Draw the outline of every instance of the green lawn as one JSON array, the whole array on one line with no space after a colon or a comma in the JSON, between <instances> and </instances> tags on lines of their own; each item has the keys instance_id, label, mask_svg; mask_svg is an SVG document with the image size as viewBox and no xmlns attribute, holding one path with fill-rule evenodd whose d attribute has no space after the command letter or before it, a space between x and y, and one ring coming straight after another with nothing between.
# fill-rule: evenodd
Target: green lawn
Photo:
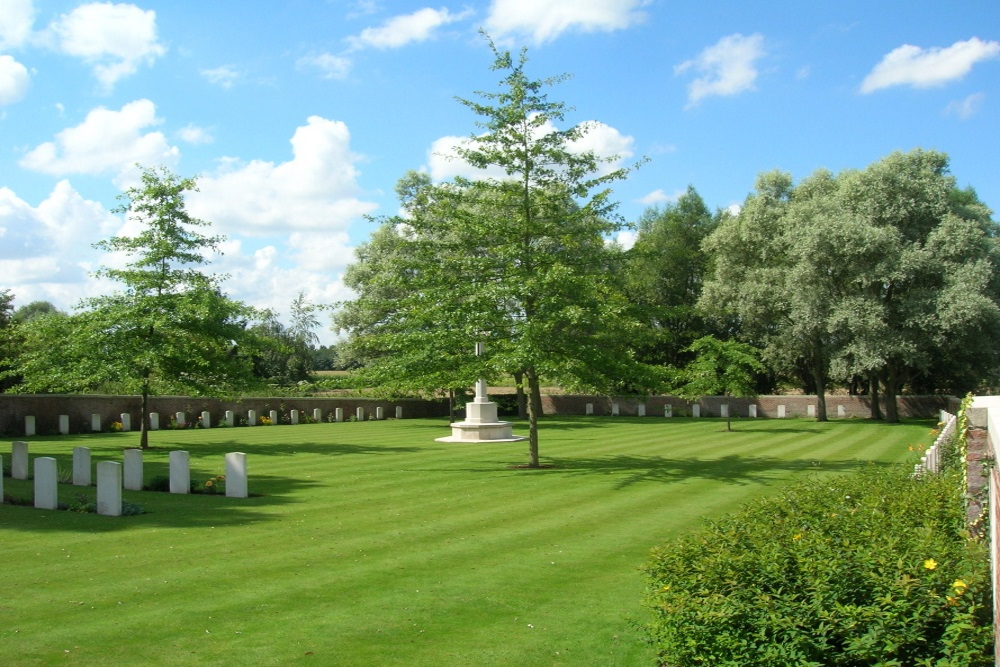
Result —
<instances>
[{"instance_id":1,"label":"green lawn","mask_svg":"<svg viewBox=\"0 0 1000 667\"><path fill-rule=\"evenodd\" d=\"M929 421L886 426L862 421L736 420L731 434L720 420L552 417L541 423L542 470L517 469L526 458L526 442L488 445L434 443L449 432L445 420L419 420L158 432L150 440L157 449L146 453L146 479L166 473L169 448L189 449L194 479L222 474L225 451L247 452L252 499L127 491L125 498L146 508L145 515L119 518L0 505L0 540L3 563L0 591L0 665L46 664L459 665L652 665L639 625L644 624L642 564L652 546L805 475L840 473L866 461L913 461L908 445L930 444ZM72 446L90 446L95 460L115 459L138 438L128 433L31 439L30 456L56 456L61 469L70 470ZM6 493L29 498L31 483L4 478ZM60 484L60 502L70 501L80 490ZM0 450L9 468L9 443Z\"/></svg>"}]
</instances>

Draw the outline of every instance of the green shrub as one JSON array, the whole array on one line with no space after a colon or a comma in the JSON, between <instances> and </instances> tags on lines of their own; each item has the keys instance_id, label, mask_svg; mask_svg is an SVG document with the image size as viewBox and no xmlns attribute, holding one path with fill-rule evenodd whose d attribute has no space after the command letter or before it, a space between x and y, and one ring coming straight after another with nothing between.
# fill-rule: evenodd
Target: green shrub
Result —
<instances>
[{"instance_id":1,"label":"green shrub","mask_svg":"<svg viewBox=\"0 0 1000 667\"><path fill-rule=\"evenodd\" d=\"M649 581L646 603L655 616L647 628L662 665L796 665L992 665L992 625L989 563L985 545L969 539L965 524L960 472L911 478L905 466L869 467L855 474L834 478L815 478L721 520L696 533L655 549L645 568Z\"/></svg>"}]
</instances>

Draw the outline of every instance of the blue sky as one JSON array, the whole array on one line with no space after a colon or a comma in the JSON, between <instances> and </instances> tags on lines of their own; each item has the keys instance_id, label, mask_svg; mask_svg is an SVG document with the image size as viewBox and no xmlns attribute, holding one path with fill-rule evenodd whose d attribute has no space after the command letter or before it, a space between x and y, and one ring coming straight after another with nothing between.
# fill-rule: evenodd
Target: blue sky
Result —
<instances>
[{"instance_id":1,"label":"blue sky","mask_svg":"<svg viewBox=\"0 0 1000 667\"><path fill-rule=\"evenodd\" d=\"M140 0L134 4L69 0L0 0L0 288L12 289L18 306L44 298L69 311L82 298L114 288L89 277L92 270L121 261L91 248L94 242L133 228L112 211L117 193L136 182L135 164L162 164L183 176L199 175L201 191L189 199L189 209L228 238L212 270L229 274L225 287L232 297L285 314L299 290L317 304L351 298L340 277L373 228L366 216L391 215L398 210L392 186L409 169L421 169L442 180L463 172L463 165L445 158L454 143L476 131L475 116L454 99L497 87L489 50L477 31L483 27L503 47L528 49L530 77L573 75L548 93L573 108L565 124L594 121L586 147L630 163L647 156L650 161L614 190L624 219L634 222L647 207L670 201L692 184L712 208L739 204L762 171L779 168L800 179L817 169L861 168L893 151L920 147L948 152L958 184L974 186L988 206L1000 208L1000 2L696 2L685 0L487 0L449 4L371 0L267 2Z\"/></svg>"}]
</instances>

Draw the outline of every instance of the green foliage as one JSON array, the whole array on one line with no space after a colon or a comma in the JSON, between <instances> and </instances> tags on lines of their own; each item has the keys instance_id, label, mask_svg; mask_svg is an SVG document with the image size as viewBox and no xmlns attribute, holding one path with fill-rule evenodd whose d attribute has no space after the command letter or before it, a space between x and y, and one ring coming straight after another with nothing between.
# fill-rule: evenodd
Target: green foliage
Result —
<instances>
[{"instance_id":1,"label":"green foliage","mask_svg":"<svg viewBox=\"0 0 1000 667\"><path fill-rule=\"evenodd\" d=\"M810 665L992 665L992 629L989 563L985 545L967 538L960 479L953 474L910 477L904 465L883 469L872 467L850 476L812 480L720 520L698 532L655 549L645 568L650 581L646 603L655 617L648 629L663 665L760 665L770 667Z\"/></svg>"}]
</instances>

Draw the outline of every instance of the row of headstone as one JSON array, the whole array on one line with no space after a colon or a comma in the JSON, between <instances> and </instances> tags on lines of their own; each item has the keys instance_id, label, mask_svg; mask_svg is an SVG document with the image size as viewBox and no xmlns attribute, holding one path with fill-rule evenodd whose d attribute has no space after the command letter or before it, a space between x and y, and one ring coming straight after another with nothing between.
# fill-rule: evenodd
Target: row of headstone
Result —
<instances>
[{"instance_id":1,"label":"row of headstone","mask_svg":"<svg viewBox=\"0 0 1000 667\"><path fill-rule=\"evenodd\" d=\"M691 416L697 418L701 417L701 406L698 404L691 404ZM668 419L673 417L673 404L665 404L663 416ZM620 416L620 404L616 401L611 404L611 416ZM645 403L639 403L637 406L637 416L644 417L647 415ZM748 407L748 417L753 418L757 418L757 405L753 404ZM723 404L720 408L720 416L724 418L729 416L729 404ZM594 415L594 403L587 403L585 409L586 415ZM784 406L779 406L779 408L784 408Z\"/></svg>"},{"instance_id":2,"label":"row of headstone","mask_svg":"<svg viewBox=\"0 0 1000 667\"><path fill-rule=\"evenodd\" d=\"M122 512L122 490L143 490L142 449L129 449L124 452L123 464L110 461L97 462L97 509L99 514L120 516ZM58 471L55 458L50 457L36 457L34 461L34 503L36 508L56 509L58 505ZM232 452L225 455L226 497L248 498L246 454L241 452ZM190 492L190 476L189 455L188 451L172 451L169 455L169 488L171 493L185 494ZM73 465L72 484L79 486L91 486L91 457L90 448L76 446L73 450ZM28 442L16 441L12 443L11 474L12 479L28 479ZM3 478L0 474L0 504L3 500Z\"/></svg>"},{"instance_id":3,"label":"row of headstone","mask_svg":"<svg viewBox=\"0 0 1000 667\"><path fill-rule=\"evenodd\" d=\"M60 435L68 435L70 431L69 415L60 415L58 419L58 431ZM36 436L36 420L34 416L25 416L25 436ZM133 427L130 413L121 413L119 423L122 431L131 431ZM102 416L94 412L91 416L91 432L102 432ZM302 423L303 412L293 408L289 414L289 421L293 426ZM149 415L149 430L160 430L160 414L155 412ZM200 413L200 423L203 428L211 428L211 414L208 410ZM255 410L249 410L247 424L253 426L263 423ZM231 427L236 425L235 411L225 411L224 423ZM177 412L174 416L177 425L187 425L187 416L185 412ZM275 425L279 423L279 411L271 410L267 416L270 424ZM335 408L334 421L344 422L344 408ZM383 407L375 407L375 420L385 420L385 411ZM323 421L322 409L315 408L312 414L313 422ZM356 421L365 421L365 411L361 406L356 409ZM403 419L403 406L395 406L395 419Z\"/></svg>"}]
</instances>

